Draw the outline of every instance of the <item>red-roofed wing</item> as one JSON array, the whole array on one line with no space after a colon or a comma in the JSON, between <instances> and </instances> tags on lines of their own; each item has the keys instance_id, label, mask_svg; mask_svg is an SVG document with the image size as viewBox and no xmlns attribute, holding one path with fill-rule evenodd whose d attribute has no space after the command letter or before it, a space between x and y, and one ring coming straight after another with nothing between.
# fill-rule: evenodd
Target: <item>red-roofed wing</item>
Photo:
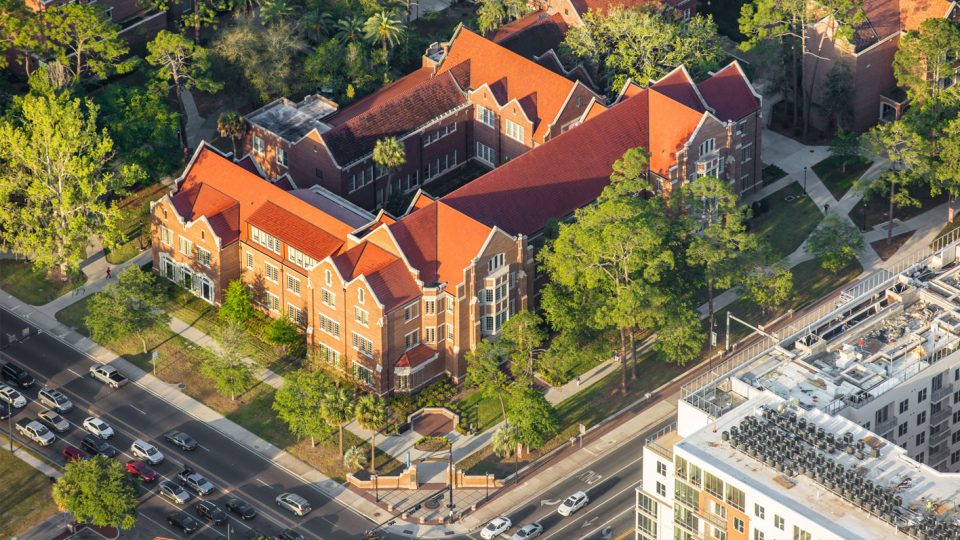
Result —
<instances>
[{"instance_id":1,"label":"red-roofed wing","mask_svg":"<svg viewBox=\"0 0 960 540\"><path fill-rule=\"evenodd\" d=\"M737 121L757 111L760 107L760 100L754 93L749 83L736 64L732 63L699 84L698 88L710 107L715 110L715 114L721 121Z\"/></svg>"},{"instance_id":2,"label":"red-roofed wing","mask_svg":"<svg viewBox=\"0 0 960 540\"><path fill-rule=\"evenodd\" d=\"M329 233L279 206L269 201L263 204L252 214L247 219L248 224L256 227L276 237L287 244L318 260L322 259L337 252L344 243Z\"/></svg>"}]
</instances>

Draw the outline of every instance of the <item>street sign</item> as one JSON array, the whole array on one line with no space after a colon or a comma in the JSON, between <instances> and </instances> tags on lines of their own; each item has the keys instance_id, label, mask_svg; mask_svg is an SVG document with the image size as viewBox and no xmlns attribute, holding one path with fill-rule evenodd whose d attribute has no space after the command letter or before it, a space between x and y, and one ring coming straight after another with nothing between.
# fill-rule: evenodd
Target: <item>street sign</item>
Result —
<instances>
[{"instance_id":1,"label":"street sign","mask_svg":"<svg viewBox=\"0 0 960 540\"><path fill-rule=\"evenodd\" d=\"M586 429L585 425L581 423L580 425L579 423L579 431L580 435L584 435L586 431Z\"/></svg>"}]
</instances>

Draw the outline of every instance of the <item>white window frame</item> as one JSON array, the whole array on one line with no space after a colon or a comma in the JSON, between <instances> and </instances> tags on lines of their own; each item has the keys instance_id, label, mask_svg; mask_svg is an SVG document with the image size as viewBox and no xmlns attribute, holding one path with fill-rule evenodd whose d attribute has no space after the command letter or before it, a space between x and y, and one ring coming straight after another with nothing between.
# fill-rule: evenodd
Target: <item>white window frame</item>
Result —
<instances>
[{"instance_id":1,"label":"white window frame","mask_svg":"<svg viewBox=\"0 0 960 540\"><path fill-rule=\"evenodd\" d=\"M496 117L495 113L490 109L481 105L475 105L475 117L477 121L491 128L495 128Z\"/></svg>"},{"instance_id":2,"label":"white window frame","mask_svg":"<svg viewBox=\"0 0 960 540\"><path fill-rule=\"evenodd\" d=\"M340 352L323 343L319 343L319 351L318 355L322 361L331 365L339 366Z\"/></svg>"},{"instance_id":3,"label":"white window frame","mask_svg":"<svg viewBox=\"0 0 960 540\"><path fill-rule=\"evenodd\" d=\"M196 256L198 264L205 267L210 267L211 261L211 253L207 250L198 246L196 248L197 255Z\"/></svg>"},{"instance_id":4,"label":"white window frame","mask_svg":"<svg viewBox=\"0 0 960 540\"><path fill-rule=\"evenodd\" d=\"M335 320L320 313L318 314L319 320L319 327L322 332L338 340L340 339L340 324Z\"/></svg>"},{"instance_id":5,"label":"white window frame","mask_svg":"<svg viewBox=\"0 0 960 540\"><path fill-rule=\"evenodd\" d=\"M507 136L508 137L518 142L523 143L525 142L524 135L524 127L508 119L505 119L505 127L504 131Z\"/></svg>"},{"instance_id":6,"label":"white window frame","mask_svg":"<svg viewBox=\"0 0 960 540\"><path fill-rule=\"evenodd\" d=\"M300 296L301 286L301 280L293 275L287 274L287 290L296 296Z\"/></svg>"},{"instance_id":7,"label":"white window frame","mask_svg":"<svg viewBox=\"0 0 960 540\"><path fill-rule=\"evenodd\" d=\"M286 150L278 146L276 154L276 160L277 164L285 168L288 168L288 158Z\"/></svg>"},{"instance_id":8,"label":"white window frame","mask_svg":"<svg viewBox=\"0 0 960 540\"><path fill-rule=\"evenodd\" d=\"M256 135L252 135L252 145L254 153L258 155L263 155L265 151L265 143L264 139Z\"/></svg>"},{"instance_id":9,"label":"white window frame","mask_svg":"<svg viewBox=\"0 0 960 540\"><path fill-rule=\"evenodd\" d=\"M505 261L505 253L498 253L490 258L488 261L488 272L492 273L500 268L504 265Z\"/></svg>"},{"instance_id":10,"label":"white window frame","mask_svg":"<svg viewBox=\"0 0 960 540\"><path fill-rule=\"evenodd\" d=\"M699 157L702 157L711 153L716 150L716 138L711 138L702 142L699 147Z\"/></svg>"},{"instance_id":11,"label":"white window frame","mask_svg":"<svg viewBox=\"0 0 960 540\"><path fill-rule=\"evenodd\" d=\"M447 330L446 333L446 338L449 342L454 340L454 325L451 323L446 323Z\"/></svg>"},{"instance_id":12,"label":"white window frame","mask_svg":"<svg viewBox=\"0 0 960 540\"><path fill-rule=\"evenodd\" d=\"M269 291L264 291L266 296L266 306L268 310L275 312L279 312L279 296Z\"/></svg>"},{"instance_id":13,"label":"white window frame","mask_svg":"<svg viewBox=\"0 0 960 540\"><path fill-rule=\"evenodd\" d=\"M247 251L245 253L246 268L251 270L254 269L254 264L255 264L253 252Z\"/></svg>"},{"instance_id":14,"label":"white window frame","mask_svg":"<svg viewBox=\"0 0 960 540\"><path fill-rule=\"evenodd\" d=\"M299 307L291 303L288 303L288 308L287 312L288 316L293 322L299 326L303 326L306 322L303 314L303 310Z\"/></svg>"},{"instance_id":15,"label":"white window frame","mask_svg":"<svg viewBox=\"0 0 960 540\"><path fill-rule=\"evenodd\" d=\"M280 241L275 237L266 233L258 228L251 225L251 239L256 243L278 255L280 254Z\"/></svg>"},{"instance_id":16,"label":"white window frame","mask_svg":"<svg viewBox=\"0 0 960 540\"><path fill-rule=\"evenodd\" d=\"M160 228L160 237L162 245L172 246L173 238L173 231L169 228L165 226L161 225Z\"/></svg>"},{"instance_id":17,"label":"white window frame","mask_svg":"<svg viewBox=\"0 0 960 540\"><path fill-rule=\"evenodd\" d=\"M179 250L181 254L191 259L193 258L193 245L192 241L180 235L179 240Z\"/></svg>"},{"instance_id":18,"label":"white window frame","mask_svg":"<svg viewBox=\"0 0 960 540\"><path fill-rule=\"evenodd\" d=\"M419 303L420 302L416 301L411 303L404 307L404 318L405 322L408 322L414 320L419 317Z\"/></svg>"},{"instance_id":19,"label":"white window frame","mask_svg":"<svg viewBox=\"0 0 960 540\"><path fill-rule=\"evenodd\" d=\"M355 306L355 321L364 327L369 327L369 313L365 310L359 307Z\"/></svg>"},{"instance_id":20,"label":"white window frame","mask_svg":"<svg viewBox=\"0 0 960 540\"><path fill-rule=\"evenodd\" d=\"M365 290L361 287L359 288L358 289L358 293L357 297L358 299L358 303L362 305L365 304Z\"/></svg>"},{"instance_id":21,"label":"white window frame","mask_svg":"<svg viewBox=\"0 0 960 540\"><path fill-rule=\"evenodd\" d=\"M748 163L752 161L753 157L753 143L748 143L741 148L741 163Z\"/></svg>"},{"instance_id":22,"label":"white window frame","mask_svg":"<svg viewBox=\"0 0 960 540\"><path fill-rule=\"evenodd\" d=\"M356 332L352 332L351 343L354 350L358 351L358 353L368 357L369 358L373 358L373 341L361 335Z\"/></svg>"},{"instance_id":23,"label":"white window frame","mask_svg":"<svg viewBox=\"0 0 960 540\"><path fill-rule=\"evenodd\" d=\"M307 270L312 269L319 262L310 257L299 250L288 245L287 248L287 259L292 263Z\"/></svg>"},{"instance_id":24,"label":"white window frame","mask_svg":"<svg viewBox=\"0 0 960 540\"><path fill-rule=\"evenodd\" d=\"M494 149L486 145L481 142L477 141L476 146L475 158L491 166L494 166Z\"/></svg>"},{"instance_id":25,"label":"white window frame","mask_svg":"<svg viewBox=\"0 0 960 540\"><path fill-rule=\"evenodd\" d=\"M332 272L328 269L327 268L324 272L324 277L325 285L330 286L332 285Z\"/></svg>"},{"instance_id":26,"label":"white window frame","mask_svg":"<svg viewBox=\"0 0 960 540\"><path fill-rule=\"evenodd\" d=\"M269 263L270 262L265 262L265 267L264 274L266 279L272 283L279 284L279 276L280 272L278 267ZM271 278L271 272L275 276Z\"/></svg>"},{"instance_id":27,"label":"white window frame","mask_svg":"<svg viewBox=\"0 0 960 540\"><path fill-rule=\"evenodd\" d=\"M419 345L420 340L419 337L419 330L416 330L405 334L404 338L405 346L405 350L409 350Z\"/></svg>"},{"instance_id":28,"label":"white window frame","mask_svg":"<svg viewBox=\"0 0 960 540\"><path fill-rule=\"evenodd\" d=\"M336 294L323 287L321 290L321 303L333 309L337 308L336 307Z\"/></svg>"}]
</instances>

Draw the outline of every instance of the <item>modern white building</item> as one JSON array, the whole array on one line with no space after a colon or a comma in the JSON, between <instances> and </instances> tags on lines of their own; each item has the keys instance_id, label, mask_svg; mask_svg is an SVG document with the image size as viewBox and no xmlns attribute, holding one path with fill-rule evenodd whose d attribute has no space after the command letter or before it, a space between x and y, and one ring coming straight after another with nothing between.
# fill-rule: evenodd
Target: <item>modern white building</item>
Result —
<instances>
[{"instance_id":1,"label":"modern white building","mask_svg":"<svg viewBox=\"0 0 960 540\"><path fill-rule=\"evenodd\" d=\"M960 539L960 305L960 268L954 244L898 273L880 273L845 292L834 302L761 344L743 351L684 389L675 426L648 439L644 449L642 488L637 490L637 539L797 540L913 538L931 540Z\"/></svg>"}]
</instances>

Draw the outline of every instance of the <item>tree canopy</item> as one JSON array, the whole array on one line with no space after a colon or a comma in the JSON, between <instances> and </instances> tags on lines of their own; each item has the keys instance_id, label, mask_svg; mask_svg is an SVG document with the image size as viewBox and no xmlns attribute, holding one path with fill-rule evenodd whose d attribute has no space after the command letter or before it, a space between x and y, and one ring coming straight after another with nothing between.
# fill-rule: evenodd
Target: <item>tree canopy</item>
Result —
<instances>
[{"instance_id":1,"label":"tree canopy","mask_svg":"<svg viewBox=\"0 0 960 540\"><path fill-rule=\"evenodd\" d=\"M515 430L515 441L531 448L540 448L559 431L560 424L555 409L546 399L540 390L521 384L514 384L511 388L507 413L507 418L510 424Z\"/></svg>"},{"instance_id":2,"label":"tree canopy","mask_svg":"<svg viewBox=\"0 0 960 540\"><path fill-rule=\"evenodd\" d=\"M832 273L838 272L848 264L857 258L858 254L864 247L864 240L860 232L854 224L832 211L808 238L806 246L808 251L819 258L823 269Z\"/></svg>"},{"instance_id":3,"label":"tree canopy","mask_svg":"<svg viewBox=\"0 0 960 540\"><path fill-rule=\"evenodd\" d=\"M122 60L129 50L126 41L119 37L120 27L110 19L106 5L95 3L69 3L47 9L44 18L44 42L61 64L71 67L75 82L88 75L94 75L103 78L115 73L126 73L132 70L136 63L135 59Z\"/></svg>"},{"instance_id":4,"label":"tree canopy","mask_svg":"<svg viewBox=\"0 0 960 540\"><path fill-rule=\"evenodd\" d=\"M312 446L316 445L316 439L324 439L332 435L333 428L322 413L324 399L333 386L328 376L323 372L300 369L285 376L283 385L275 394L273 408L277 413L279 418L286 423L291 432L298 437L310 437Z\"/></svg>"},{"instance_id":5,"label":"tree canopy","mask_svg":"<svg viewBox=\"0 0 960 540\"><path fill-rule=\"evenodd\" d=\"M66 464L63 476L54 484L52 493L54 501L60 509L71 513L77 521L103 527L118 527L124 529L132 529L136 523L138 498L137 488L132 477L126 472L120 462L104 456L95 456L91 458L73 461Z\"/></svg>"},{"instance_id":6,"label":"tree canopy","mask_svg":"<svg viewBox=\"0 0 960 540\"><path fill-rule=\"evenodd\" d=\"M252 318L256 312L253 305L253 295L251 290L246 286L241 279L231 280L223 294L223 301L219 311L220 318L229 321L233 321L239 323L243 323Z\"/></svg>"},{"instance_id":7,"label":"tree canopy","mask_svg":"<svg viewBox=\"0 0 960 540\"><path fill-rule=\"evenodd\" d=\"M162 287L157 281L156 276L137 267L133 266L122 271L117 277L117 281L109 284L99 293L91 297L85 322L94 340L101 342L111 338L122 337L133 334L141 340L143 352L147 354L147 347L145 333L158 324L165 324L171 319L165 308L166 302Z\"/></svg>"},{"instance_id":8,"label":"tree canopy","mask_svg":"<svg viewBox=\"0 0 960 540\"><path fill-rule=\"evenodd\" d=\"M908 96L913 103L922 106L934 101L945 91L944 78L956 76L956 67L960 61L960 22L941 18L931 18L921 23L919 31L915 30L908 31L900 39L893 63L894 72L898 85L906 89Z\"/></svg>"},{"instance_id":9,"label":"tree canopy","mask_svg":"<svg viewBox=\"0 0 960 540\"><path fill-rule=\"evenodd\" d=\"M230 320L220 326L214 336L219 346L218 350L211 350L210 354L201 367L202 373L213 380L218 392L235 400L237 395L247 390L255 381L254 368L245 358L243 354L243 341L246 331L239 322Z\"/></svg>"}]
</instances>

